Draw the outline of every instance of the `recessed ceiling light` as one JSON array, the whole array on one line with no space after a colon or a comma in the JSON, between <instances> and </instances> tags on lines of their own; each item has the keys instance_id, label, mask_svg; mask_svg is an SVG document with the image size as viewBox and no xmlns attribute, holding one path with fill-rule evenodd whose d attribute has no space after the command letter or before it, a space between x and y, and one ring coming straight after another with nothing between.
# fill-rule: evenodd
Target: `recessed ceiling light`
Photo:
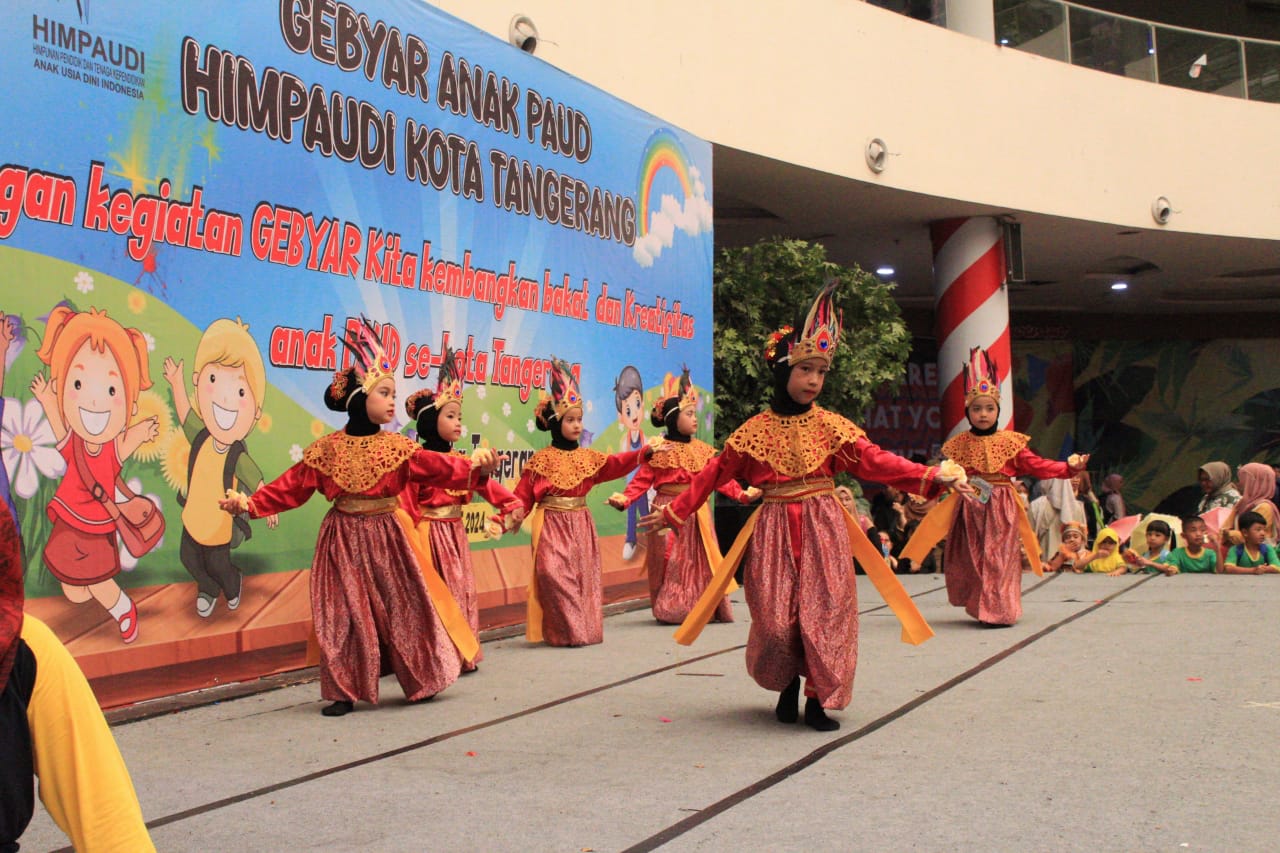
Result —
<instances>
[{"instance_id":1,"label":"recessed ceiling light","mask_svg":"<svg viewBox=\"0 0 1280 853\"><path fill-rule=\"evenodd\" d=\"M1123 291L1128 289L1129 285L1127 282L1122 281L1118 281L1111 284L1111 289L1114 291Z\"/></svg>"},{"instance_id":2,"label":"recessed ceiling light","mask_svg":"<svg viewBox=\"0 0 1280 853\"><path fill-rule=\"evenodd\" d=\"M878 267L875 271L878 276L886 277L894 275L896 271L894 267L886 265L883 265Z\"/></svg>"}]
</instances>

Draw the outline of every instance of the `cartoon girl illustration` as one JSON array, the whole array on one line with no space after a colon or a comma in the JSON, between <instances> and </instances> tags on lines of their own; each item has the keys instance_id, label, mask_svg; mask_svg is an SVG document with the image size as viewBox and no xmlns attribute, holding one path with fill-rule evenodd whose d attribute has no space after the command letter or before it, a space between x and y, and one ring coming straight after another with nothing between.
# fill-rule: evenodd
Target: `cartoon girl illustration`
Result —
<instances>
[{"instance_id":1,"label":"cartoon girl illustration","mask_svg":"<svg viewBox=\"0 0 1280 853\"><path fill-rule=\"evenodd\" d=\"M128 427L129 419L136 414L138 394L150 386L146 340L138 329L127 329L96 308L82 313L60 305L49 314L46 333L37 357L50 368L47 380L43 372L36 374L29 388L42 406L68 467L46 510L54 525L44 550L44 564L61 583L64 594L73 604L96 600L117 622L124 643L136 640L139 628L137 606L115 581L121 567L114 524L101 500L94 496L95 483L114 498L114 485L125 461L142 443L156 439L159 429L154 416Z\"/></svg>"}]
</instances>

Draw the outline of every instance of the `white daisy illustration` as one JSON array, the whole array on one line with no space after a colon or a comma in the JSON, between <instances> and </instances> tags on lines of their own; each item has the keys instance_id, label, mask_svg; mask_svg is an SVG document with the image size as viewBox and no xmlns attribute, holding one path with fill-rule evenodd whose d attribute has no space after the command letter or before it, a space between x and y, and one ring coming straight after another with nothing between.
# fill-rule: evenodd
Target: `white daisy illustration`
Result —
<instances>
[{"instance_id":1,"label":"white daisy illustration","mask_svg":"<svg viewBox=\"0 0 1280 853\"><path fill-rule=\"evenodd\" d=\"M14 398L5 398L3 419L0 423L0 454L15 495L29 500L37 491L41 478L60 478L66 471L66 462L57 449L54 434L39 402L33 398L24 405Z\"/></svg>"}]
</instances>

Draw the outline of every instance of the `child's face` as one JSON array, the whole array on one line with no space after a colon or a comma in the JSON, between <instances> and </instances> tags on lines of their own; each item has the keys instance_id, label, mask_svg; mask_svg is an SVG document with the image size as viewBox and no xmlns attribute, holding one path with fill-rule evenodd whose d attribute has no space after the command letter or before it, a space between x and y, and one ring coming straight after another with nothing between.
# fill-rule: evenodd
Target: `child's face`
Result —
<instances>
[{"instance_id":1,"label":"child's face","mask_svg":"<svg viewBox=\"0 0 1280 853\"><path fill-rule=\"evenodd\" d=\"M1197 550L1203 546L1205 540L1207 529L1205 523L1201 522L1200 523L1185 525L1183 531L1183 535L1186 541L1186 547L1192 550Z\"/></svg>"},{"instance_id":2,"label":"child's face","mask_svg":"<svg viewBox=\"0 0 1280 853\"><path fill-rule=\"evenodd\" d=\"M642 394L638 391L633 391L619 404L619 420L625 429L633 433L639 431L642 417Z\"/></svg>"},{"instance_id":3,"label":"child's face","mask_svg":"<svg viewBox=\"0 0 1280 853\"><path fill-rule=\"evenodd\" d=\"M584 426L583 421L583 413L581 409L571 409L561 418L561 434L566 440L573 441L578 441L582 434Z\"/></svg>"},{"instance_id":4,"label":"child's face","mask_svg":"<svg viewBox=\"0 0 1280 853\"><path fill-rule=\"evenodd\" d=\"M969 420L973 427L980 429L988 429L996 425L998 417L998 405L992 397L976 397L968 406L966 411Z\"/></svg>"},{"instance_id":5,"label":"child's face","mask_svg":"<svg viewBox=\"0 0 1280 853\"><path fill-rule=\"evenodd\" d=\"M1267 531L1265 523L1255 523L1246 528L1243 532L1245 540L1249 545L1255 548L1264 543Z\"/></svg>"},{"instance_id":6,"label":"child's face","mask_svg":"<svg viewBox=\"0 0 1280 853\"><path fill-rule=\"evenodd\" d=\"M806 405L814 401L822 390L829 367L823 359L811 358L792 366L787 384L787 393L797 404Z\"/></svg>"},{"instance_id":7,"label":"child's face","mask_svg":"<svg viewBox=\"0 0 1280 853\"><path fill-rule=\"evenodd\" d=\"M130 406L126 398L124 382L121 370L109 348L96 352L87 339L72 358L70 366L62 380L65 384L63 395L62 414L69 429L77 433L89 444L98 445L114 440L128 426L128 418L136 409L136 405Z\"/></svg>"},{"instance_id":8,"label":"child's face","mask_svg":"<svg viewBox=\"0 0 1280 853\"><path fill-rule=\"evenodd\" d=\"M1067 550L1074 552L1078 552L1083 544L1083 537L1079 531L1072 529L1062 534L1062 543Z\"/></svg>"},{"instance_id":9,"label":"child's face","mask_svg":"<svg viewBox=\"0 0 1280 853\"><path fill-rule=\"evenodd\" d=\"M1117 544L1114 540L1107 539L1102 542L1098 543L1096 548L1098 556L1104 557L1109 556L1115 551Z\"/></svg>"},{"instance_id":10,"label":"child's face","mask_svg":"<svg viewBox=\"0 0 1280 853\"><path fill-rule=\"evenodd\" d=\"M445 441L451 444L461 438L463 425L462 421L460 404L453 402L449 402L438 413L436 422L438 435Z\"/></svg>"},{"instance_id":11,"label":"child's face","mask_svg":"<svg viewBox=\"0 0 1280 853\"><path fill-rule=\"evenodd\" d=\"M677 431L682 435L692 436L697 432L697 416L695 410L688 408L680 410L677 418L676 425Z\"/></svg>"},{"instance_id":12,"label":"child's face","mask_svg":"<svg viewBox=\"0 0 1280 853\"><path fill-rule=\"evenodd\" d=\"M1145 534L1148 552L1153 553L1157 553L1163 549L1168 540L1168 536L1162 532L1151 530L1147 530Z\"/></svg>"},{"instance_id":13,"label":"child's face","mask_svg":"<svg viewBox=\"0 0 1280 853\"><path fill-rule=\"evenodd\" d=\"M390 423L395 418L396 394L395 382L390 378L384 378L377 383L369 393L366 402L366 412L371 422L380 426Z\"/></svg>"},{"instance_id":14,"label":"child's face","mask_svg":"<svg viewBox=\"0 0 1280 853\"><path fill-rule=\"evenodd\" d=\"M227 445L247 437L261 413L250 389L242 366L232 367L211 363L198 370L195 379L196 409L213 439L221 445Z\"/></svg>"},{"instance_id":15,"label":"child's face","mask_svg":"<svg viewBox=\"0 0 1280 853\"><path fill-rule=\"evenodd\" d=\"M849 513L857 517L857 512L856 503L852 494L847 488L839 488L835 493L837 498Z\"/></svg>"}]
</instances>

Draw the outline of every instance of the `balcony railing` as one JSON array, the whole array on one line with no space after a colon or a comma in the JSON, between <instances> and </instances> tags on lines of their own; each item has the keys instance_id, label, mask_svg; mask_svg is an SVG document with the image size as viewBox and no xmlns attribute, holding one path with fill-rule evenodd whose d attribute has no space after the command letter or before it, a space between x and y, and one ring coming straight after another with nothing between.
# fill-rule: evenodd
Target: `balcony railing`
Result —
<instances>
[{"instance_id":1,"label":"balcony railing","mask_svg":"<svg viewBox=\"0 0 1280 853\"><path fill-rule=\"evenodd\" d=\"M996 42L1010 47L1111 74L1225 96L1280 103L1280 44L1170 26L1100 11L1060 0L994 0Z\"/></svg>"}]
</instances>

